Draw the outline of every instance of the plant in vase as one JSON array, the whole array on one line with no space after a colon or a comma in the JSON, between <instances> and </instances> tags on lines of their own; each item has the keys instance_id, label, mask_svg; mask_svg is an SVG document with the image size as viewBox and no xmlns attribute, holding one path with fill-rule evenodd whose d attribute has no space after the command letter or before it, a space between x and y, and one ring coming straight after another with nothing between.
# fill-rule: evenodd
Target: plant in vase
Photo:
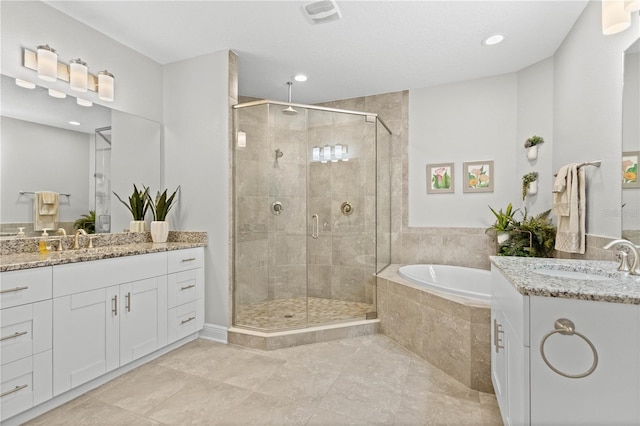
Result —
<instances>
[{"instance_id":1,"label":"plant in vase","mask_svg":"<svg viewBox=\"0 0 640 426\"><path fill-rule=\"evenodd\" d=\"M130 232L145 232L145 221L144 223L145 216L149 207L149 187L142 186L143 190L138 190L135 184L133 186L134 190L132 194L128 199L128 203L122 200L118 194L114 192L113 193L123 205L125 205L132 215L133 219L130 223Z\"/></svg>"},{"instance_id":2,"label":"plant in vase","mask_svg":"<svg viewBox=\"0 0 640 426\"><path fill-rule=\"evenodd\" d=\"M500 247L499 255L504 256L543 257L547 258L553 256L555 244L556 228L552 223L549 217L551 210L545 211L535 216L528 217L526 209L525 209L522 220L518 221L514 220L512 235L508 242Z\"/></svg>"},{"instance_id":3,"label":"plant in vase","mask_svg":"<svg viewBox=\"0 0 640 426\"><path fill-rule=\"evenodd\" d=\"M489 208L496 218L496 220L493 225L489 227L486 231L492 231L496 233L498 244L504 244L510 237L510 232L513 228L514 218L514 214L520 209L513 210L513 207L511 203L509 203L504 213L501 208L497 213L490 205Z\"/></svg>"},{"instance_id":4,"label":"plant in vase","mask_svg":"<svg viewBox=\"0 0 640 426\"><path fill-rule=\"evenodd\" d=\"M88 214L85 214L75 221L74 222L74 229L83 229L89 234L95 234L95 210L90 210Z\"/></svg>"},{"instance_id":5,"label":"plant in vase","mask_svg":"<svg viewBox=\"0 0 640 426\"><path fill-rule=\"evenodd\" d=\"M166 221L166 217L173 205L175 197L181 186L179 186L168 198L166 188L161 195L158 191L154 202L149 194L147 194L148 202L151 207L151 211L153 216L153 220L151 224L151 234L153 242L159 243L159 242L163 243L167 240L169 229L168 222Z\"/></svg>"},{"instance_id":6,"label":"plant in vase","mask_svg":"<svg viewBox=\"0 0 640 426\"><path fill-rule=\"evenodd\" d=\"M524 202L527 194L532 195L537 194L537 184L538 172L530 172L522 177L522 198Z\"/></svg>"},{"instance_id":7,"label":"plant in vase","mask_svg":"<svg viewBox=\"0 0 640 426\"><path fill-rule=\"evenodd\" d=\"M542 137L534 135L526 140L524 144L524 148L528 149L527 156L529 160L534 160L537 158L538 150L538 145L544 143L544 139Z\"/></svg>"}]
</instances>

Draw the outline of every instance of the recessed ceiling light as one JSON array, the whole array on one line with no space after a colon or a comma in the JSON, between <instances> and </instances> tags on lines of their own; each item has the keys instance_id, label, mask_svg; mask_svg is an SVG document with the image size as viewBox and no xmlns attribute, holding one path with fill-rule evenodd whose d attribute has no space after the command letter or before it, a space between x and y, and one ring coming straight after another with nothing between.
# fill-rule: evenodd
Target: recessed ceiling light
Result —
<instances>
[{"instance_id":1,"label":"recessed ceiling light","mask_svg":"<svg viewBox=\"0 0 640 426\"><path fill-rule=\"evenodd\" d=\"M34 83L24 80L18 78L17 77L15 81L18 86L29 89L33 89L37 86Z\"/></svg>"},{"instance_id":2,"label":"recessed ceiling light","mask_svg":"<svg viewBox=\"0 0 640 426\"><path fill-rule=\"evenodd\" d=\"M76 121L69 121L69 124L76 126L80 126L78 125L82 124Z\"/></svg>"},{"instance_id":3,"label":"recessed ceiling light","mask_svg":"<svg viewBox=\"0 0 640 426\"><path fill-rule=\"evenodd\" d=\"M304 82L308 79L306 75L302 74L298 74L294 76L294 80L298 82Z\"/></svg>"},{"instance_id":4,"label":"recessed ceiling light","mask_svg":"<svg viewBox=\"0 0 640 426\"><path fill-rule=\"evenodd\" d=\"M500 34L495 34L491 36L482 41L482 44L486 46L494 45L498 44L504 40L504 36Z\"/></svg>"}]
</instances>

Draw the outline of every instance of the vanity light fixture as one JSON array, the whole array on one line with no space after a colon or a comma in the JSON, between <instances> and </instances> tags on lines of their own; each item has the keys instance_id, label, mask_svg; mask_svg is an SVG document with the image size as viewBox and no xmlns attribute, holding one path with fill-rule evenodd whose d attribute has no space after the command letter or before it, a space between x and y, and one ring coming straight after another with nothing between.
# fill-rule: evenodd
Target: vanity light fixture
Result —
<instances>
[{"instance_id":1,"label":"vanity light fixture","mask_svg":"<svg viewBox=\"0 0 640 426\"><path fill-rule=\"evenodd\" d=\"M99 99L106 101L114 101L114 76L106 70L98 72L98 95Z\"/></svg>"},{"instance_id":2,"label":"vanity light fixture","mask_svg":"<svg viewBox=\"0 0 640 426\"><path fill-rule=\"evenodd\" d=\"M58 78L57 73L57 63L58 56L56 50L52 48L47 44L38 46L36 55L37 59L37 74L40 79L51 82L55 82Z\"/></svg>"},{"instance_id":3,"label":"vanity light fixture","mask_svg":"<svg viewBox=\"0 0 640 426\"><path fill-rule=\"evenodd\" d=\"M77 98L77 104L84 107L90 107L94 104L90 101L82 98Z\"/></svg>"},{"instance_id":4,"label":"vanity light fixture","mask_svg":"<svg viewBox=\"0 0 640 426\"><path fill-rule=\"evenodd\" d=\"M312 160L315 161L320 161L320 149L318 146L314 146L312 149Z\"/></svg>"},{"instance_id":5,"label":"vanity light fixture","mask_svg":"<svg viewBox=\"0 0 640 426\"><path fill-rule=\"evenodd\" d=\"M488 46L495 45L501 43L504 39L504 35L500 34L495 34L488 37L482 41L482 45Z\"/></svg>"},{"instance_id":6,"label":"vanity light fixture","mask_svg":"<svg viewBox=\"0 0 640 426\"><path fill-rule=\"evenodd\" d=\"M80 92L86 92L88 85L88 69L87 64L79 58L70 61L69 69L70 77L70 89Z\"/></svg>"},{"instance_id":7,"label":"vanity light fixture","mask_svg":"<svg viewBox=\"0 0 640 426\"><path fill-rule=\"evenodd\" d=\"M66 93L52 89L48 89L48 94L53 97L56 98L63 99L67 97Z\"/></svg>"},{"instance_id":8,"label":"vanity light fixture","mask_svg":"<svg viewBox=\"0 0 640 426\"><path fill-rule=\"evenodd\" d=\"M44 80L52 82L60 80L70 83L70 88L75 91L84 92L88 91L98 92L98 99L110 102L114 100L114 75L106 70L101 72L97 75L90 74L86 63L79 59L72 60L69 65L57 61L58 55L54 49L47 45L40 45L35 52L28 49L23 49L23 66L27 68L38 72L38 77Z\"/></svg>"},{"instance_id":9,"label":"vanity light fixture","mask_svg":"<svg viewBox=\"0 0 640 426\"><path fill-rule=\"evenodd\" d=\"M626 0L624 3L624 9L625 11L630 13L640 11L640 0Z\"/></svg>"},{"instance_id":10,"label":"vanity light fixture","mask_svg":"<svg viewBox=\"0 0 640 426\"><path fill-rule=\"evenodd\" d=\"M611 35L616 34L625 30L631 25L631 11L625 10L626 4L625 0L602 0L602 31L604 35ZM630 10L633 5L629 4Z\"/></svg>"},{"instance_id":11,"label":"vanity light fixture","mask_svg":"<svg viewBox=\"0 0 640 426\"><path fill-rule=\"evenodd\" d=\"M329 162L327 161L331 160L331 148L327 143L322 149L322 153L321 162L324 163Z\"/></svg>"},{"instance_id":12,"label":"vanity light fixture","mask_svg":"<svg viewBox=\"0 0 640 426\"><path fill-rule=\"evenodd\" d=\"M15 81L18 86L28 89L33 89L36 87L35 83L30 82L22 79L16 78Z\"/></svg>"}]
</instances>

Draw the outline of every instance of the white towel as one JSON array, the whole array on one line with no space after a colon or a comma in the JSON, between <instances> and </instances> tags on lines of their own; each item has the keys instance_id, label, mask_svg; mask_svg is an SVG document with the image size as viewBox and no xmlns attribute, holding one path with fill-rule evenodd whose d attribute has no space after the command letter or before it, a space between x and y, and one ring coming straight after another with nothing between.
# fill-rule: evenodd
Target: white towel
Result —
<instances>
[{"instance_id":1,"label":"white towel","mask_svg":"<svg viewBox=\"0 0 640 426\"><path fill-rule=\"evenodd\" d=\"M578 168L578 164L569 164L560 169L553 188L554 194L554 200L553 209L558 218L558 226L555 247L558 250L570 253L577 253L584 254L585 250L585 224L586 202L586 185L584 169ZM562 178L564 175L564 182Z\"/></svg>"},{"instance_id":2,"label":"white towel","mask_svg":"<svg viewBox=\"0 0 640 426\"><path fill-rule=\"evenodd\" d=\"M34 203L34 230L39 231L45 229L56 229L59 215L59 194L55 192L43 191L35 192Z\"/></svg>"}]
</instances>

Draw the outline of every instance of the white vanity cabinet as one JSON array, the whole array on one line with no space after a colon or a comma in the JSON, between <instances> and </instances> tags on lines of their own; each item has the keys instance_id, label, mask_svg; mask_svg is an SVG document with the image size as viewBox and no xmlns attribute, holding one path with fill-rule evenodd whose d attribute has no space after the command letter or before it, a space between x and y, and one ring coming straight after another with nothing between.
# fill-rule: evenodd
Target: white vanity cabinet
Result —
<instances>
[{"instance_id":1,"label":"white vanity cabinet","mask_svg":"<svg viewBox=\"0 0 640 426\"><path fill-rule=\"evenodd\" d=\"M167 329L166 284L167 252L63 265L53 266L53 313L54 396L59 394L156 350L167 344L166 333Z\"/></svg>"},{"instance_id":2,"label":"white vanity cabinet","mask_svg":"<svg viewBox=\"0 0 640 426\"><path fill-rule=\"evenodd\" d=\"M52 397L52 308L51 293L52 271L50 267L4 272L0 274L0 358L0 420L6 419Z\"/></svg>"},{"instance_id":3,"label":"white vanity cabinet","mask_svg":"<svg viewBox=\"0 0 640 426\"><path fill-rule=\"evenodd\" d=\"M504 423L509 425L532 424L640 424L640 365L638 361L640 350L640 305L553 297L522 295L498 268L492 265L492 378ZM557 319L566 324L571 321L575 334L563 334L556 324Z\"/></svg>"},{"instance_id":4,"label":"white vanity cabinet","mask_svg":"<svg viewBox=\"0 0 640 426\"><path fill-rule=\"evenodd\" d=\"M181 251L169 252L168 263L168 343L173 342L203 328L204 322L204 248L195 248Z\"/></svg>"}]
</instances>

